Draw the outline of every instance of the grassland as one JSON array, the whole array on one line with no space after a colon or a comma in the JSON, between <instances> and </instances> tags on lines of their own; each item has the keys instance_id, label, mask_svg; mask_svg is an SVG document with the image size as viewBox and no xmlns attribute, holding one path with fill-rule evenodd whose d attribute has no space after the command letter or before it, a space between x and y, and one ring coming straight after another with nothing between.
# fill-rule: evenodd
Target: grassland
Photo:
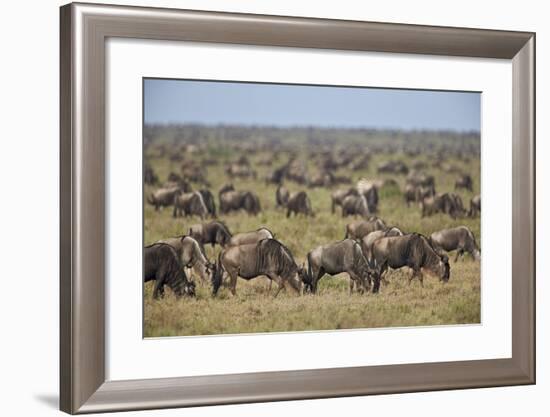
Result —
<instances>
[{"instance_id":1,"label":"grassland","mask_svg":"<svg viewBox=\"0 0 550 417\"><path fill-rule=\"evenodd\" d=\"M467 257L455 262L451 255L451 279L446 285L427 275L422 288L417 280L408 285L407 271L390 272L388 285L383 285L379 294L349 295L347 274L321 278L319 293L315 296L296 297L282 292L277 298L268 292L268 279L258 278L248 282L240 279L237 284L237 297L230 297L228 289L222 288L216 298L211 297L211 289L197 278L197 297L176 299L169 290L162 300L152 300L152 285L144 285L144 337L340 329L473 323L480 323L480 264ZM233 233L254 230L262 226L268 227L293 253L298 263L302 264L308 251L319 245L343 239L345 226L354 218L342 218L339 211L335 214L330 213L330 188L309 188L288 182L284 185L291 190L306 189L316 215L314 218L294 217L286 218L286 213L275 207L275 185L265 183L264 178L271 170L287 161L289 154L284 151L275 157L272 149L264 149L247 155L258 175L256 180L232 180L237 189L253 190L259 194L263 212L255 217L240 212L221 217ZM480 219L465 218L453 220L443 213L422 219L420 209L417 205L406 206L401 192L406 177L395 175L380 175L376 173L377 163L391 159L401 159L410 165L413 160L424 160L429 167L422 171L435 176L437 192L453 191L456 175L431 166L432 156L424 155L412 157L393 150L374 152L368 169L358 171L338 170L336 174L352 176L354 182L360 178L392 178L398 181L398 186L383 188L380 193L379 216L388 224L409 232L413 231L428 235L434 231L458 225L467 225L480 243ZM190 225L201 222L199 218L172 218L171 208L155 212L152 206L144 205L144 236L146 245L163 238L187 233ZM226 148L205 138L209 145L185 158L199 159L214 156L219 163L208 167L208 180L216 198L218 189L229 181L224 172L224 163L235 160L244 153L231 147ZM147 149L147 162L163 182L170 172L179 172L181 161L174 161L157 150L159 143L168 143L174 150L179 147L165 138L161 130ZM453 157L447 160L474 178L474 192L458 191L467 206L472 196L480 192L480 163L478 157L458 158ZM313 173L317 166L300 147L295 151L297 156L308 160L308 170ZM257 162L273 157L273 166L265 166ZM207 254L210 258L217 256L217 252L208 247ZM154 188L146 186L145 194Z\"/></svg>"}]
</instances>

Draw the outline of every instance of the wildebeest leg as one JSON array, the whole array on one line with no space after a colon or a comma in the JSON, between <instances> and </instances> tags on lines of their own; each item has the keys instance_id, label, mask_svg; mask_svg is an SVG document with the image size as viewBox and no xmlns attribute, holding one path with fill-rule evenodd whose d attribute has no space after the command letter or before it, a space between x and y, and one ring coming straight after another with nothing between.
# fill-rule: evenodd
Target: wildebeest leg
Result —
<instances>
[{"instance_id":1,"label":"wildebeest leg","mask_svg":"<svg viewBox=\"0 0 550 417\"><path fill-rule=\"evenodd\" d=\"M231 294L234 296L236 296L236 286L238 275L236 270L235 270L232 269L227 271L230 277L230 283L229 285Z\"/></svg>"},{"instance_id":2,"label":"wildebeest leg","mask_svg":"<svg viewBox=\"0 0 550 417\"><path fill-rule=\"evenodd\" d=\"M158 279L155 279L153 294L153 298L156 299L158 299L161 295L163 298L164 294L164 283L162 279L156 278Z\"/></svg>"},{"instance_id":3,"label":"wildebeest leg","mask_svg":"<svg viewBox=\"0 0 550 417\"><path fill-rule=\"evenodd\" d=\"M456 254L454 262L456 263L458 261L459 257L463 255L463 251L464 252L462 248L458 248L456 252Z\"/></svg>"},{"instance_id":4,"label":"wildebeest leg","mask_svg":"<svg viewBox=\"0 0 550 417\"><path fill-rule=\"evenodd\" d=\"M417 274L417 272L414 268L413 271L411 275L410 274L408 284L410 285L412 281L416 276Z\"/></svg>"},{"instance_id":5,"label":"wildebeest leg","mask_svg":"<svg viewBox=\"0 0 550 417\"><path fill-rule=\"evenodd\" d=\"M350 296L352 293L353 287L355 286L354 283L356 283L358 292L363 292L365 285L364 287L364 282L356 273L352 271L348 271L348 273L350 277Z\"/></svg>"},{"instance_id":6,"label":"wildebeest leg","mask_svg":"<svg viewBox=\"0 0 550 417\"><path fill-rule=\"evenodd\" d=\"M273 273L268 274L268 276L271 280L272 282L275 281L278 285L278 287L277 292L276 292L274 297L277 297L280 291L285 287L285 283L283 279L278 275Z\"/></svg>"},{"instance_id":7,"label":"wildebeest leg","mask_svg":"<svg viewBox=\"0 0 550 417\"><path fill-rule=\"evenodd\" d=\"M312 293L315 294L316 294L317 290L317 285L319 280L324 274L324 270L323 268L319 268L319 269L316 273L314 269L312 275Z\"/></svg>"},{"instance_id":8,"label":"wildebeest leg","mask_svg":"<svg viewBox=\"0 0 550 417\"><path fill-rule=\"evenodd\" d=\"M349 286L350 294L351 296L354 290L355 284L355 283L354 279L351 278L351 274L350 277L350 281Z\"/></svg>"}]
</instances>

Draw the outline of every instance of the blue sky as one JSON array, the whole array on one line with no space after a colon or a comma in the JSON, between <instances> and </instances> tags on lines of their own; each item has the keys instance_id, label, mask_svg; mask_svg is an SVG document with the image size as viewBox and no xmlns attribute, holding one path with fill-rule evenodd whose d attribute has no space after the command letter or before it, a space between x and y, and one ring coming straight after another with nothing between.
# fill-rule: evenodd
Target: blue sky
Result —
<instances>
[{"instance_id":1,"label":"blue sky","mask_svg":"<svg viewBox=\"0 0 550 417\"><path fill-rule=\"evenodd\" d=\"M480 131L480 117L481 93L461 92L314 86L175 80L145 79L144 84L144 115L146 123L198 123L210 125L233 124L291 126L391 128L408 130L419 129L466 131Z\"/></svg>"}]
</instances>

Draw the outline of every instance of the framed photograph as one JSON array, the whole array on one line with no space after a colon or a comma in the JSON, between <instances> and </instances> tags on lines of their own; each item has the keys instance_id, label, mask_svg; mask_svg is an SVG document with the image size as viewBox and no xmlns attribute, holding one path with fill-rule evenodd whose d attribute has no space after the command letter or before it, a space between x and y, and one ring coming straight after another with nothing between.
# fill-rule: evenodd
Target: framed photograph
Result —
<instances>
[{"instance_id":1,"label":"framed photograph","mask_svg":"<svg viewBox=\"0 0 550 417\"><path fill-rule=\"evenodd\" d=\"M535 66L535 33L85 4L71 4L61 7L61 215L60 409L70 414L528 384L535 383Z\"/></svg>"}]
</instances>

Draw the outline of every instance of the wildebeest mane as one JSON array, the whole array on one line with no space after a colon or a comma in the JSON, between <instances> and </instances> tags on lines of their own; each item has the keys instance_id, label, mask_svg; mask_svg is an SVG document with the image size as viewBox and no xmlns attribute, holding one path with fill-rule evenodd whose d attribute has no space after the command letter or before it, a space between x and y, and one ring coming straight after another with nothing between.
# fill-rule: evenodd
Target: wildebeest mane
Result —
<instances>
[{"instance_id":1,"label":"wildebeest mane","mask_svg":"<svg viewBox=\"0 0 550 417\"><path fill-rule=\"evenodd\" d=\"M165 284L169 286L176 294L183 294L185 285L188 283L188 280L175 249L170 245L166 243L155 243L144 247L149 248L157 247L161 250L167 250L171 255L162 260L162 266L166 272Z\"/></svg>"},{"instance_id":2,"label":"wildebeest mane","mask_svg":"<svg viewBox=\"0 0 550 417\"><path fill-rule=\"evenodd\" d=\"M256 228L256 232L258 232L262 230L266 230L267 231L271 234L273 239L275 239L275 235L269 228L265 227L261 226L263 227L261 227L257 229ZM284 246L283 244L279 242L281 245L281 246L285 247Z\"/></svg>"},{"instance_id":3,"label":"wildebeest mane","mask_svg":"<svg viewBox=\"0 0 550 417\"><path fill-rule=\"evenodd\" d=\"M273 265L277 265L275 272L283 278L288 278L297 272L297 265L289 249L280 242L274 239L264 239L257 243L256 270L259 271L268 271Z\"/></svg>"}]
</instances>

